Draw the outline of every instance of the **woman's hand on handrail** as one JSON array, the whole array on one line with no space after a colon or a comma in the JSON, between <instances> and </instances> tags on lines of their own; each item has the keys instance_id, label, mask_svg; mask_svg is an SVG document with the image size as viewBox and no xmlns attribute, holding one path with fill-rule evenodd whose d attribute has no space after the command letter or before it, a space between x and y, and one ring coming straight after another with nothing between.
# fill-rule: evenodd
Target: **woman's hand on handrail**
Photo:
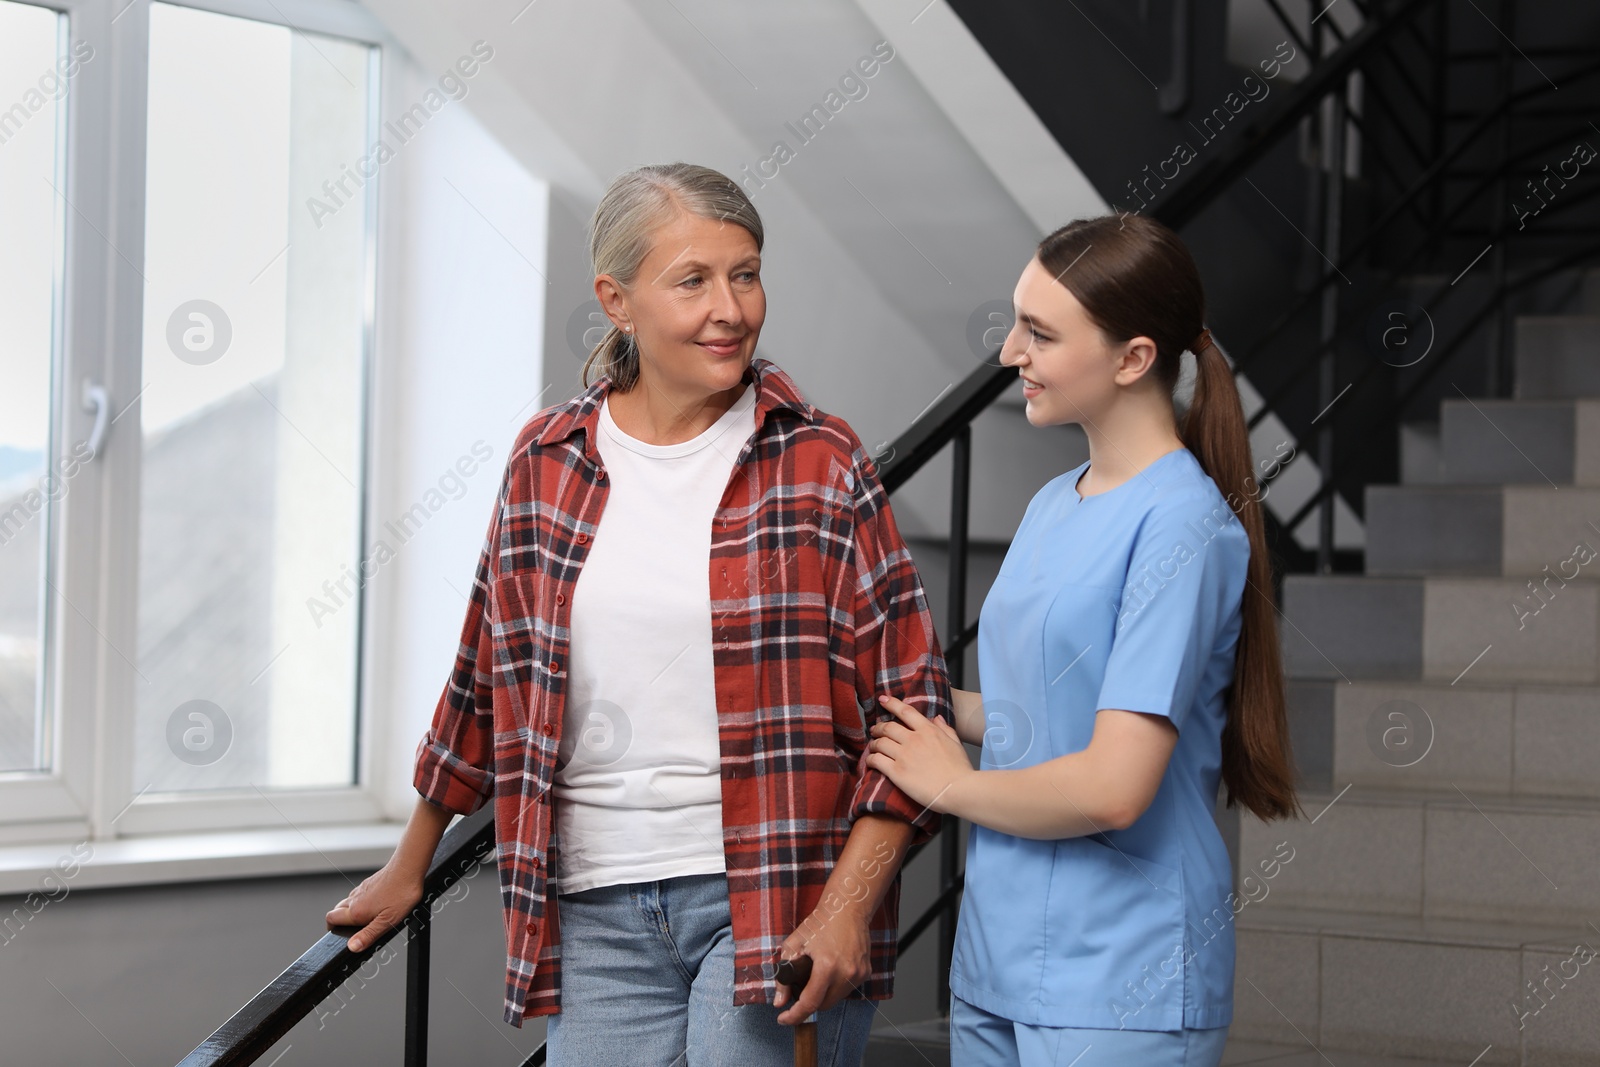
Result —
<instances>
[{"instance_id":1,"label":"woman's hand on handrail","mask_svg":"<svg viewBox=\"0 0 1600 1067\"><path fill-rule=\"evenodd\" d=\"M348 947L353 952L359 952L370 946L383 933L403 922L422 897L425 877L440 840L452 817L452 813L420 797L393 856L382 868L365 879L325 915L330 927L357 925L363 927L349 938Z\"/></svg>"}]
</instances>

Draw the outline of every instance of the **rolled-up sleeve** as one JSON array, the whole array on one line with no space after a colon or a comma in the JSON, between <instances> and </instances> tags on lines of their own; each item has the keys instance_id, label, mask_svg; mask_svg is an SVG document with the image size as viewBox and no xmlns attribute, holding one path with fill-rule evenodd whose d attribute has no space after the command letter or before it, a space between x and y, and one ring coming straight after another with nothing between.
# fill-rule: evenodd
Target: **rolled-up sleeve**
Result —
<instances>
[{"instance_id":1,"label":"rolled-up sleeve","mask_svg":"<svg viewBox=\"0 0 1600 1067\"><path fill-rule=\"evenodd\" d=\"M857 443L847 481L853 497L854 520L852 544L857 694L868 725L892 716L876 701L879 694L894 696L931 718L938 717L953 725L949 679L920 576L898 530L873 461ZM851 819L867 814L889 814L913 825L913 846L931 838L942 823L939 814L912 800L881 772L868 767L864 751L857 766L858 782L851 802Z\"/></svg>"},{"instance_id":2,"label":"rolled-up sleeve","mask_svg":"<svg viewBox=\"0 0 1600 1067\"><path fill-rule=\"evenodd\" d=\"M431 724L417 747L413 786L425 799L451 812L467 815L479 809L493 793L493 632L490 595L497 572L501 519L507 500L511 468L508 464L480 556L451 675L437 704Z\"/></svg>"}]
</instances>

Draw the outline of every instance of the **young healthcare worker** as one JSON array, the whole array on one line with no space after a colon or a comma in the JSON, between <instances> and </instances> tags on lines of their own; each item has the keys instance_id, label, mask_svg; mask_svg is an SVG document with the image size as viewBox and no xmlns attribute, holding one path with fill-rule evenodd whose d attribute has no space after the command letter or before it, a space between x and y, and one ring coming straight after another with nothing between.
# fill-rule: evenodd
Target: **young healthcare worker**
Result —
<instances>
[{"instance_id":1,"label":"young healthcare worker","mask_svg":"<svg viewBox=\"0 0 1600 1067\"><path fill-rule=\"evenodd\" d=\"M1015 288L1016 320L1000 356L1022 376L1030 425L1080 424L1091 459L1048 482L1032 499L981 609L978 648L981 694L954 689L956 730L888 696L879 699L895 716L873 727L868 761L916 801L972 822L950 981L953 1065L1216 1065L1232 1018L1235 898L1229 857L1212 815L1221 782L1229 800L1266 820L1296 814L1270 568L1244 415L1229 366L1204 329L1204 295L1195 263L1171 229L1138 215L1072 222L1044 238ZM1192 399L1180 421L1174 398L1186 349L1196 359ZM961 742L983 745L974 771Z\"/></svg>"}]
</instances>

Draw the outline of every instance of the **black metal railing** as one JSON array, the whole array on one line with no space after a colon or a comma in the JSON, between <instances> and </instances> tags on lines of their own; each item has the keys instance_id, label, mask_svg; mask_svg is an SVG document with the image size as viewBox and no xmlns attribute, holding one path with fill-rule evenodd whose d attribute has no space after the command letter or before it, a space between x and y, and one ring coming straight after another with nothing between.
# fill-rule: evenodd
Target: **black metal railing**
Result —
<instances>
[{"instance_id":1,"label":"black metal railing","mask_svg":"<svg viewBox=\"0 0 1600 1067\"><path fill-rule=\"evenodd\" d=\"M1451 53L1444 0L1351 0L1360 24L1350 33L1324 18L1312 18L1304 35L1277 0L1264 0L1314 62L1301 82L1269 101L1198 168L1173 182L1148 213L1176 229L1193 223L1282 146L1297 143L1308 175L1306 237L1326 263L1280 314L1231 357L1236 375L1276 360L1288 369L1268 387L1250 425L1256 427L1314 381L1316 417L1303 424L1318 469L1315 491L1286 519L1264 514L1279 569L1324 572L1334 568L1333 505L1343 486L1363 484L1393 458L1382 434L1354 434L1336 450L1335 425L1355 412L1393 424L1475 336L1503 331L1510 296L1600 256L1600 241L1577 240L1560 230L1573 246L1518 266L1507 246L1526 247L1530 237L1502 210L1509 176L1547 142L1516 151L1510 126L1517 115L1539 115L1554 86L1518 87L1502 76L1491 108L1452 108L1450 66L1493 62L1503 74L1514 44ZM1362 314L1352 274L1370 298L1430 269L1437 274L1464 234L1498 247L1488 296L1481 292L1427 365L1402 379L1371 358L1340 390L1339 345ZM957 383L893 442L878 466L886 491L896 492L948 445L953 452L944 655L956 686L979 626L966 615L972 423L1015 383L1015 371L992 358ZM251 1064L391 940L398 927L360 954L347 950L348 931L327 934L182 1062L182 1066ZM407 921L406 1065L422 1067L426 1059L429 924L433 902L494 853L492 804L448 831L429 871L423 901ZM899 943L901 954L938 925L937 1011L947 1011L949 967L963 877L958 864L959 823L947 816L938 837L937 898L905 928ZM1562 73L1570 86L1600 76L1592 50L1550 49L1536 54L1577 64ZM1347 145L1360 148L1365 162L1383 137L1415 150L1377 153L1376 175L1348 179ZM1436 286L1418 305L1430 317L1461 293L1452 281ZM1495 194L1502 204L1482 231L1457 224ZM1292 532L1317 511L1316 551L1301 551ZM1550 217L1584 208L1599 189L1568 196ZM1502 396L1507 379L1502 351L1490 365L1491 390ZM1362 102L1381 99L1375 108L1353 106L1355 79L1360 79ZM1394 232L1412 226L1410 244L1402 248ZM909 852L903 869L909 869L930 842ZM544 1063L542 1044L523 1067ZM1308 346L1294 339L1296 329L1316 340ZM1488 166L1482 148L1497 136ZM1366 200L1352 204L1352 185ZM1328 6L1308 1L1308 13Z\"/></svg>"},{"instance_id":2,"label":"black metal railing","mask_svg":"<svg viewBox=\"0 0 1600 1067\"><path fill-rule=\"evenodd\" d=\"M179 1067L231 1067L253 1063L372 958L385 959L385 947L403 930L407 932L406 981L405 1065L417 1067L425 1063L427 1042L429 947L432 911L445 892L484 863L494 861L495 841L492 804L487 804L471 816L457 821L443 836L424 880L424 895L405 922L377 937L367 949L352 953L347 941L357 928L327 932L266 987L180 1062Z\"/></svg>"},{"instance_id":3,"label":"black metal railing","mask_svg":"<svg viewBox=\"0 0 1600 1067\"><path fill-rule=\"evenodd\" d=\"M1235 374L1248 372L1282 350L1283 337L1308 316L1316 320L1316 341L1264 395L1260 409L1248 420L1252 431L1315 375L1317 422L1335 406L1358 409L1362 424L1397 425L1408 410L1475 339L1486 340L1486 388L1491 396L1509 396L1511 380L1506 338L1510 298L1548 277L1594 263L1600 247L1584 239L1594 228L1551 225L1556 218L1589 207L1600 193L1600 184L1571 192L1540 214L1540 225L1530 229L1507 211L1509 176L1559 145L1571 145L1571 135L1543 136L1518 149L1510 132L1516 119L1551 117L1541 106L1558 88L1544 79L1517 90L1507 82L1491 107L1452 111L1447 97L1430 99L1410 76L1400 81L1436 123L1429 139L1435 154L1415 159L1415 173L1359 227L1342 218L1347 205L1342 149L1352 128L1365 135L1367 123L1345 109L1351 78L1372 71L1389 53L1381 48L1366 54L1336 57L1320 65L1284 107L1308 117L1320 101L1307 98L1306 90L1331 102L1316 132L1324 198L1311 229L1327 267L1234 361ZM1341 298L1353 274L1365 270L1365 292L1390 293L1404 278L1418 279L1437 267L1450 241L1471 236L1492 254L1489 295L1457 285L1476 261L1454 261L1427 293L1413 293L1412 311L1430 325L1450 313L1460 322L1453 335L1430 349L1426 364L1402 377L1382 359L1364 359L1352 376L1336 371L1338 351L1358 329L1371 301ZM1280 525L1292 530L1313 511L1319 511L1317 571L1331 570L1333 498L1343 490L1358 488L1391 466L1397 443L1393 436L1352 433L1335 460L1333 418L1314 428L1319 477L1314 492ZM1561 73L1564 89L1600 86L1600 65L1591 49L1530 49L1539 58L1571 61ZM1407 247L1379 248L1407 216L1429 219ZM1442 16L1446 5L1438 0L1419 0L1398 9L1396 18L1414 29L1427 8ZM1439 54L1432 58L1438 71L1487 58L1480 52L1456 57L1437 36ZM1551 241L1566 247L1539 250L1519 272L1513 249ZM1386 31L1372 23L1351 40L1392 38L1402 27L1391 22ZM1459 221L1473 211L1490 219L1485 227L1464 227ZM1465 166L1462 161L1487 154L1496 158L1490 166ZM1517 47L1506 37L1495 55L1504 60ZM1430 81L1437 94L1447 82L1442 73ZM1190 206L1178 196L1178 222ZM1391 126L1404 128L1399 115L1388 114ZM1381 100L1385 95L1368 91L1363 98ZM1447 126L1465 124L1454 136ZM1385 174L1397 180L1393 163ZM1165 201L1152 209L1160 217Z\"/></svg>"}]
</instances>

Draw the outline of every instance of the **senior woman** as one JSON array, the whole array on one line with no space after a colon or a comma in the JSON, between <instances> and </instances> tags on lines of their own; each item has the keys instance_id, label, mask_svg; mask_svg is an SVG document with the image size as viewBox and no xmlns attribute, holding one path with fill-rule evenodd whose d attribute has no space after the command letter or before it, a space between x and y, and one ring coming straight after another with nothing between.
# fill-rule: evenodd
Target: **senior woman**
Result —
<instances>
[{"instance_id":1,"label":"senior woman","mask_svg":"<svg viewBox=\"0 0 1600 1067\"><path fill-rule=\"evenodd\" d=\"M763 223L736 182L704 166L644 166L614 180L596 209L591 236L595 294L612 325L584 367L584 392L533 417L516 438L480 561L453 674L418 750L414 781L421 797L392 860L328 913L330 924L366 924L349 941L359 951L419 901L422 876L450 817L494 801L507 940L506 1022L547 1014L552 1065L791 1063L791 1025L817 1011L820 1063L860 1064L874 1007L893 992L900 866L910 845L932 836L940 818L865 764L868 728L884 715L875 696L889 692L926 715L951 720L949 682L919 576L899 534L873 463L847 423L810 405L787 374L754 352L766 311L760 275ZM777 961L805 953L814 971L797 1000L773 980Z\"/></svg>"}]
</instances>

